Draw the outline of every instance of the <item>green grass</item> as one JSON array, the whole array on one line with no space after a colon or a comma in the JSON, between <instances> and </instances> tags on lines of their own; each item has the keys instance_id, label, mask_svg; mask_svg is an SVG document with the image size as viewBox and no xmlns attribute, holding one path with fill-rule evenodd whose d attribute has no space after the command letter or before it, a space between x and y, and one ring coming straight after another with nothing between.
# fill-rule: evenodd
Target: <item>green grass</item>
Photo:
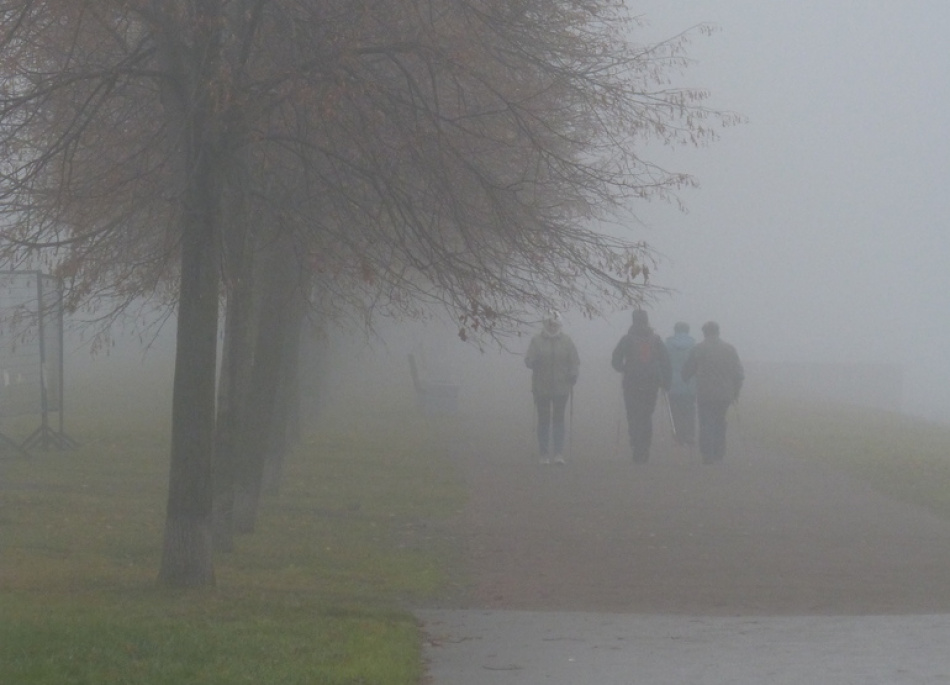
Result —
<instances>
[{"instance_id":1,"label":"green grass","mask_svg":"<svg viewBox=\"0 0 950 685\"><path fill-rule=\"evenodd\" d=\"M418 684L423 675L420 631L408 609L454 593L461 582L450 522L463 505L465 494L446 455L450 438L473 432L474 419L461 417L429 422L400 397L378 388L373 403L343 402L316 422L288 462L281 494L265 498L255 534L238 537L236 552L216 555L216 587L193 591L169 591L156 586L164 513L168 456L168 407L164 396L109 395L114 403L103 411L99 388L79 389L66 428L82 445L77 451L36 451L28 461L0 452L0 685L128 684ZM743 398L740 430L747 441L795 458L820 460L858 475L890 495L912 501L950 518L950 428L893 414L835 406ZM9 435L28 434L33 425L4 424ZM480 416L478 427L484 436L486 422L503 420L496 416Z\"/></svg>"},{"instance_id":2,"label":"green grass","mask_svg":"<svg viewBox=\"0 0 950 685\"><path fill-rule=\"evenodd\" d=\"M255 533L237 538L237 551L215 556L216 587L179 593L156 586L163 525L168 456L166 415L159 411L151 424L111 414L105 423L85 407L78 408L68 434L82 444L77 451L36 451L30 460L5 456L0 464L0 685L135 683L139 685L165 684L419 683L423 670L419 629L407 608L432 601L457 583L448 526L465 496L446 457L445 437L407 405L383 398L370 407L348 407L329 413L312 430L287 463L281 493L265 498Z\"/></svg>"},{"instance_id":3,"label":"green grass","mask_svg":"<svg viewBox=\"0 0 950 685\"><path fill-rule=\"evenodd\" d=\"M756 398L742 402L742 429L747 439L759 446L800 458L818 460L844 470L868 482L876 489L890 496L922 506L942 517L950 519L950 426L885 411L815 402L807 403L777 400L773 398Z\"/></svg>"},{"instance_id":4,"label":"green grass","mask_svg":"<svg viewBox=\"0 0 950 685\"><path fill-rule=\"evenodd\" d=\"M201 598L194 607L184 607L186 601L135 594L94 603L87 601L45 603L37 607L34 597L8 596L4 603L4 619L0 627L3 654L2 679L6 683L161 683L171 685L183 683L417 683L420 674L416 629L411 620L397 614L316 611L304 602L297 605L224 601Z\"/></svg>"}]
</instances>

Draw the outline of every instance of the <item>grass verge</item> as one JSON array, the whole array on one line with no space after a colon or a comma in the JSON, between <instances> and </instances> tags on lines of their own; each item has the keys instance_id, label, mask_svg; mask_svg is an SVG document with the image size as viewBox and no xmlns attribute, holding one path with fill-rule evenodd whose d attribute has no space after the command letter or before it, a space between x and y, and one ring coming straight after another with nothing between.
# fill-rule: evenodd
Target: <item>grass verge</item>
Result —
<instances>
[{"instance_id":1,"label":"grass verge","mask_svg":"<svg viewBox=\"0 0 950 685\"><path fill-rule=\"evenodd\" d=\"M375 407L341 408L325 415L288 462L281 495L265 499L255 534L239 537L235 553L216 555L216 588L185 592L166 591L155 585L160 552L167 476L167 425L128 423L129 430L80 420L69 434L82 445L75 451L35 452L30 460L4 455L0 468L0 684L47 685L119 683L154 684L416 684L422 676L419 628L405 607L430 601L448 588L451 547L445 532L464 495L447 460L444 439L415 409L380 400Z\"/></svg>"},{"instance_id":2,"label":"grass verge","mask_svg":"<svg viewBox=\"0 0 950 685\"><path fill-rule=\"evenodd\" d=\"M881 410L816 402L809 403L758 397L751 401L743 401L741 429L749 440L762 447L801 458L821 460L867 481L876 489L890 496L922 506L942 517L950 519L950 426Z\"/></svg>"}]
</instances>

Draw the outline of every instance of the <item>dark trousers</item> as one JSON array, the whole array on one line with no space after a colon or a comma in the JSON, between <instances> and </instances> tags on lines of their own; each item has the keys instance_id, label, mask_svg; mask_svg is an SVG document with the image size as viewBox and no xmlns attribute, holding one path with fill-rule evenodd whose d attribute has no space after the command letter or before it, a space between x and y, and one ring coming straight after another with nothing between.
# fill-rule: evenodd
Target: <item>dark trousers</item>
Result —
<instances>
[{"instance_id":1,"label":"dark trousers","mask_svg":"<svg viewBox=\"0 0 950 685\"><path fill-rule=\"evenodd\" d=\"M697 403L699 426L699 449L705 463L723 460L725 455L726 445L726 415L731 402L727 400L701 402Z\"/></svg>"},{"instance_id":2,"label":"dark trousers","mask_svg":"<svg viewBox=\"0 0 950 685\"><path fill-rule=\"evenodd\" d=\"M656 406L659 389L657 385L629 384L624 382L623 393L627 417L629 441L634 461L643 462L648 460L652 437L652 417Z\"/></svg>"},{"instance_id":3,"label":"dark trousers","mask_svg":"<svg viewBox=\"0 0 950 685\"><path fill-rule=\"evenodd\" d=\"M537 411L537 434L540 456L544 457L548 456L550 443L553 439L554 455L563 455L565 431L565 410L569 396L541 397L535 396L535 404Z\"/></svg>"},{"instance_id":4,"label":"dark trousers","mask_svg":"<svg viewBox=\"0 0 950 685\"><path fill-rule=\"evenodd\" d=\"M694 395L670 394L668 397L676 441L680 444L691 444L695 441L696 409L696 399Z\"/></svg>"}]
</instances>

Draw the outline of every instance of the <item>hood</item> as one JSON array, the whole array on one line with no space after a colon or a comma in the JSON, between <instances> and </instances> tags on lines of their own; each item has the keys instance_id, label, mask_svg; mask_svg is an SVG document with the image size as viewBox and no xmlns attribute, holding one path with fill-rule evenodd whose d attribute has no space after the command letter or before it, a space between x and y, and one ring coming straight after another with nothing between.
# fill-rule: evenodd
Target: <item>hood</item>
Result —
<instances>
[{"instance_id":1,"label":"hood","mask_svg":"<svg viewBox=\"0 0 950 685\"><path fill-rule=\"evenodd\" d=\"M687 333L678 333L666 339L667 344L673 348L683 350L688 349L695 345L695 339Z\"/></svg>"},{"instance_id":2,"label":"hood","mask_svg":"<svg viewBox=\"0 0 950 685\"><path fill-rule=\"evenodd\" d=\"M638 324L634 324L629 327L628 334L634 336L648 336L653 334L653 329L648 325Z\"/></svg>"}]
</instances>

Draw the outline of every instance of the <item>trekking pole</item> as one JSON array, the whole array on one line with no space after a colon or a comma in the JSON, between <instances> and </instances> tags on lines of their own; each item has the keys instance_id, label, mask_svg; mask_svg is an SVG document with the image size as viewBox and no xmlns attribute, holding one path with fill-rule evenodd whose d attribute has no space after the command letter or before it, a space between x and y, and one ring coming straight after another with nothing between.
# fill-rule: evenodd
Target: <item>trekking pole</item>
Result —
<instances>
[{"instance_id":1,"label":"trekking pole","mask_svg":"<svg viewBox=\"0 0 950 685\"><path fill-rule=\"evenodd\" d=\"M573 388L572 386L569 396L569 420L568 443L568 455L569 459L573 460L574 452L573 454L574 433L573 429L574 417L573 392Z\"/></svg>"},{"instance_id":2,"label":"trekking pole","mask_svg":"<svg viewBox=\"0 0 950 685\"><path fill-rule=\"evenodd\" d=\"M697 400L694 396L691 401L693 412L691 416L692 426L691 425L693 438L690 442L689 447L691 457L696 457L698 450L698 433L699 429L698 422L698 404Z\"/></svg>"},{"instance_id":3,"label":"trekking pole","mask_svg":"<svg viewBox=\"0 0 950 685\"><path fill-rule=\"evenodd\" d=\"M741 425L739 409L738 408L738 401L736 398L732 404L734 411L736 423L736 432L738 433L743 452L747 458L749 455L748 448L743 430Z\"/></svg>"},{"instance_id":4,"label":"trekking pole","mask_svg":"<svg viewBox=\"0 0 950 685\"><path fill-rule=\"evenodd\" d=\"M535 463L539 457L535 453L538 443L538 439L537 435L538 429L538 406L536 401L533 397L532 404L532 414L533 420L531 426L531 442L532 448L528 451L529 457L532 463Z\"/></svg>"},{"instance_id":5,"label":"trekking pole","mask_svg":"<svg viewBox=\"0 0 950 685\"><path fill-rule=\"evenodd\" d=\"M619 453L620 451L622 430L621 426L622 420L622 415L619 403L618 406L616 424L616 437L614 449Z\"/></svg>"},{"instance_id":6,"label":"trekking pole","mask_svg":"<svg viewBox=\"0 0 950 685\"><path fill-rule=\"evenodd\" d=\"M664 390L664 395L668 411L668 417L670 422L671 432L674 442L677 442L677 433L672 411L669 392Z\"/></svg>"}]
</instances>

